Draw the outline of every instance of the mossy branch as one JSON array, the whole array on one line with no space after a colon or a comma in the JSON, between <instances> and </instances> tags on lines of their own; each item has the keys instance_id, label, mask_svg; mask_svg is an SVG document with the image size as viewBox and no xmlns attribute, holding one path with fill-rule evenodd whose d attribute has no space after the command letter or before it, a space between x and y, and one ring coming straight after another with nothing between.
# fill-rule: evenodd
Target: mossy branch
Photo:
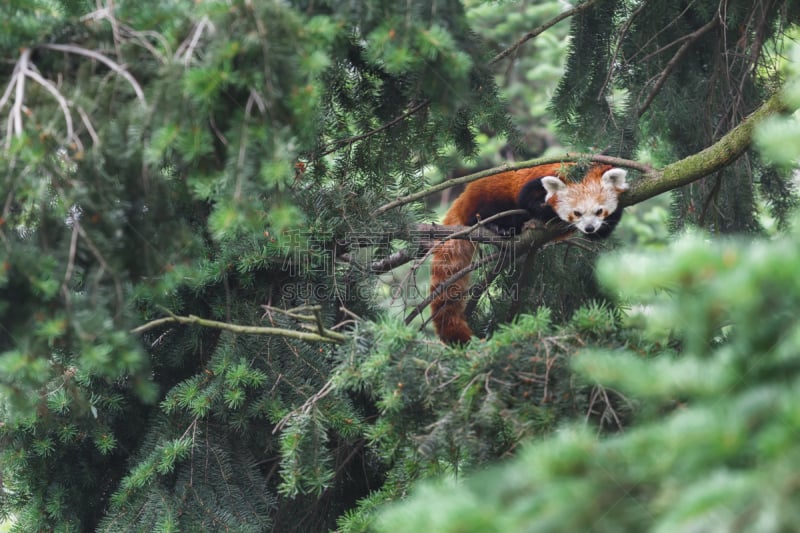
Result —
<instances>
[{"instance_id":1,"label":"mossy branch","mask_svg":"<svg viewBox=\"0 0 800 533\"><path fill-rule=\"evenodd\" d=\"M654 169L644 174L643 178L632 183L630 190L621 197L621 205L626 206L636 204L653 197L688 184L714 173L732 163L750 147L755 127L766 118L777 113L793 111L781 97L779 92L767 100L764 104L718 141L704 150L668 165L662 169Z\"/></svg>"}]
</instances>

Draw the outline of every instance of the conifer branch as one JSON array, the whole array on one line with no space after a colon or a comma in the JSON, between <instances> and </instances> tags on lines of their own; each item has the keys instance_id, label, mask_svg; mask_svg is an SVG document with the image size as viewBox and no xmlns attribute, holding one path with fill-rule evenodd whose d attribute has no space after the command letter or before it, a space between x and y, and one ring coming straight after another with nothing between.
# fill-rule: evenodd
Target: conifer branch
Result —
<instances>
[{"instance_id":1,"label":"conifer branch","mask_svg":"<svg viewBox=\"0 0 800 533\"><path fill-rule=\"evenodd\" d=\"M386 123L365 133L334 141L322 147L322 151L311 155L308 159L315 160L330 154L342 147L368 138L388 129L428 106L430 102L429 98L424 100L408 109L408 110Z\"/></svg>"},{"instance_id":2,"label":"conifer branch","mask_svg":"<svg viewBox=\"0 0 800 533\"><path fill-rule=\"evenodd\" d=\"M405 112L388 122L376 128L365 133L334 141L324 146L319 153L312 154L308 159L315 160L330 154L342 147L368 138L393 126L426 107L430 104L430 99L425 99L419 103L413 106ZM527 33L513 45L498 54L488 62L487 66L491 66L497 62L512 54L526 42L534 38L559 22L569 17L582 12L601 0L589 0L569 10L563 12L537 28Z\"/></svg>"},{"instance_id":3,"label":"conifer branch","mask_svg":"<svg viewBox=\"0 0 800 533\"><path fill-rule=\"evenodd\" d=\"M175 323L189 325L197 325L204 327L229 331L235 333L257 335L274 335L312 342L342 343L348 340L346 336L328 329L322 328L320 333L315 333L292 330L282 328L258 326L248 326L228 323L199 317L195 315L181 316L174 315L156 319L130 330L131 334L139 334L149 330L166 324Z\"/></svg>"},{"instance_id":4,"label":"conifer branch","mask_svg":"<svg viewBox=\"0 0 800 533\"><path fill-rule=\"evenodd\" d=\"M489 63L490 66L514 53L526 42L542 33L559 22L571 16L573 16L587 9L599 1L597 0L588 0L583 3L578 5L571 9L563 12L557 16L524 35L515 44L496 55Z\"/></svg>"},{"instance_id":5,"label":"conifer branch","mask_svg":"<svg viewBox=\"0 0 800 533\"><path fill-rule=\"evenodd\" d=\"M686 36L686 40L667 64L659 76L653 88L644 103L638 111L638 116L641 117L649 107L674 69L689 49L699 38L719 24L719 19L715 17L705 25L690 34Z\"/></svg>"}]
</instances>

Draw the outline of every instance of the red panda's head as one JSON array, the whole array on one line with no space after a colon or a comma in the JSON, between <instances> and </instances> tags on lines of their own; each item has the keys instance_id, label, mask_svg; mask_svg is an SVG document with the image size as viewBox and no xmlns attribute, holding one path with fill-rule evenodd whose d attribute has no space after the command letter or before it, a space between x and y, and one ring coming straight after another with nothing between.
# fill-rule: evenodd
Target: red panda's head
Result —
<instances>
[{"instance_id":1,"label":"red panda's head","mask_svg":"<svg viewBox=\"0 0 800 533\"><path fill-rule=\"evenodd\" d=\"M603 224L606 217L617 210L619 194L628 189L625 170L620 168L611 168L600 175L601 169L596 168L589 172L581 182L571 182L567 183L556 177L551 176L543 177L541 182L547 192L545 202L551 206L560 218L574 226L583 233L591 234L597 232Z\"/></svg>"}]
</instances>

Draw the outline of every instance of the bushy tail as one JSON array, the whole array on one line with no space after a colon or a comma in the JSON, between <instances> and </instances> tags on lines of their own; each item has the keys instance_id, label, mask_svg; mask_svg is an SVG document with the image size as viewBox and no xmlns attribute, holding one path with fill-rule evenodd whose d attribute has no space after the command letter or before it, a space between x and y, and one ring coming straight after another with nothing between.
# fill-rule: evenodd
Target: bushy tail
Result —
<instances>
[{"instance_id":1,"label":"bushy tail","mask_svg":"<svg viewBox=\"0 0 800 533\"><path fill-rule=\"evenodd\" d=\"M473 333L467 324L464 313L470 275L466 274L445 287L435 296L431 303L432 320L437 334L447 344L468 342ZM438 245L433 254L431 277L431 293L439 290L439 286L471 263L475 247L471 241L452 239Z\"/></svg>"}]
</instances>

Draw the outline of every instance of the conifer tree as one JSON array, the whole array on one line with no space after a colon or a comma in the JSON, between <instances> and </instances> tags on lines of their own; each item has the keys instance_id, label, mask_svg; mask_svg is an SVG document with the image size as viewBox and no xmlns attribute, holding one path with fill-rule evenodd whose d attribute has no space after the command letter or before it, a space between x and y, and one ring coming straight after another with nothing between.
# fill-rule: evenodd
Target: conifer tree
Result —
<instances>
[{"instance_id":1,"label":"conifer tree","mask_svg":"<svg viewBox=\"0 0 800 533\"><path fill-rule=\"evenodd\" d=\"M591 419L602 429L619 430L634 416L633 403L606 387L576 376L567 363L579 345L656 351L650 339L618 328L619 310L598 299L588 258L579 249L566 260L524 264L524 287L547 287L543 298L495 299L508 277L489 283L475 318L493 341L452 350L383 314L377 275L420 254L416 223L434 218L421 201L392 203L413 193L427 195L431 180L476 155L482 134L519 146L519 139L494 75L525 48L516 35L492 36L494 50L476 34L462 2L445 2L165 1L11 0L0 6L4 31L0 33L0 140L0 499L0 518L11 519L17 531L283 531L362 530L370 526L381 503L404 496L415 480L448 472L460 473L514 452L523 438L542 436L570 418ZM724 14L699 1L669 12L668 49L690 42L697 57L662 53L638 14L663 2L589 1L571 10L573 49L552 108L572 141L632 159L641 145L656 138L667 162L711 145L752 110L776 80L765 67L773 37L798 16L792 2L761 2L750 12L738 1ZM724 72L727 82L709 93L712 130L686 144L673 105L688 77L703 77L707 66L728 57L750 57ZM735 212L736 228L753 229L753 188L741 188L741 196L707 196ZM780 217L788 204L777 202L788 186L763 170L762 189ZM719 47L690 37L713 21ZM496 326L545 300L554 306L519 318L513 326ZM633 103L641 92L656 95L640 118ZM735 86L737 104L729 110L720 94ZM610 106L612 94L628 95L625 104ZM651 85L658 72L666 82Z\"/></svg>"}]
</instances>

